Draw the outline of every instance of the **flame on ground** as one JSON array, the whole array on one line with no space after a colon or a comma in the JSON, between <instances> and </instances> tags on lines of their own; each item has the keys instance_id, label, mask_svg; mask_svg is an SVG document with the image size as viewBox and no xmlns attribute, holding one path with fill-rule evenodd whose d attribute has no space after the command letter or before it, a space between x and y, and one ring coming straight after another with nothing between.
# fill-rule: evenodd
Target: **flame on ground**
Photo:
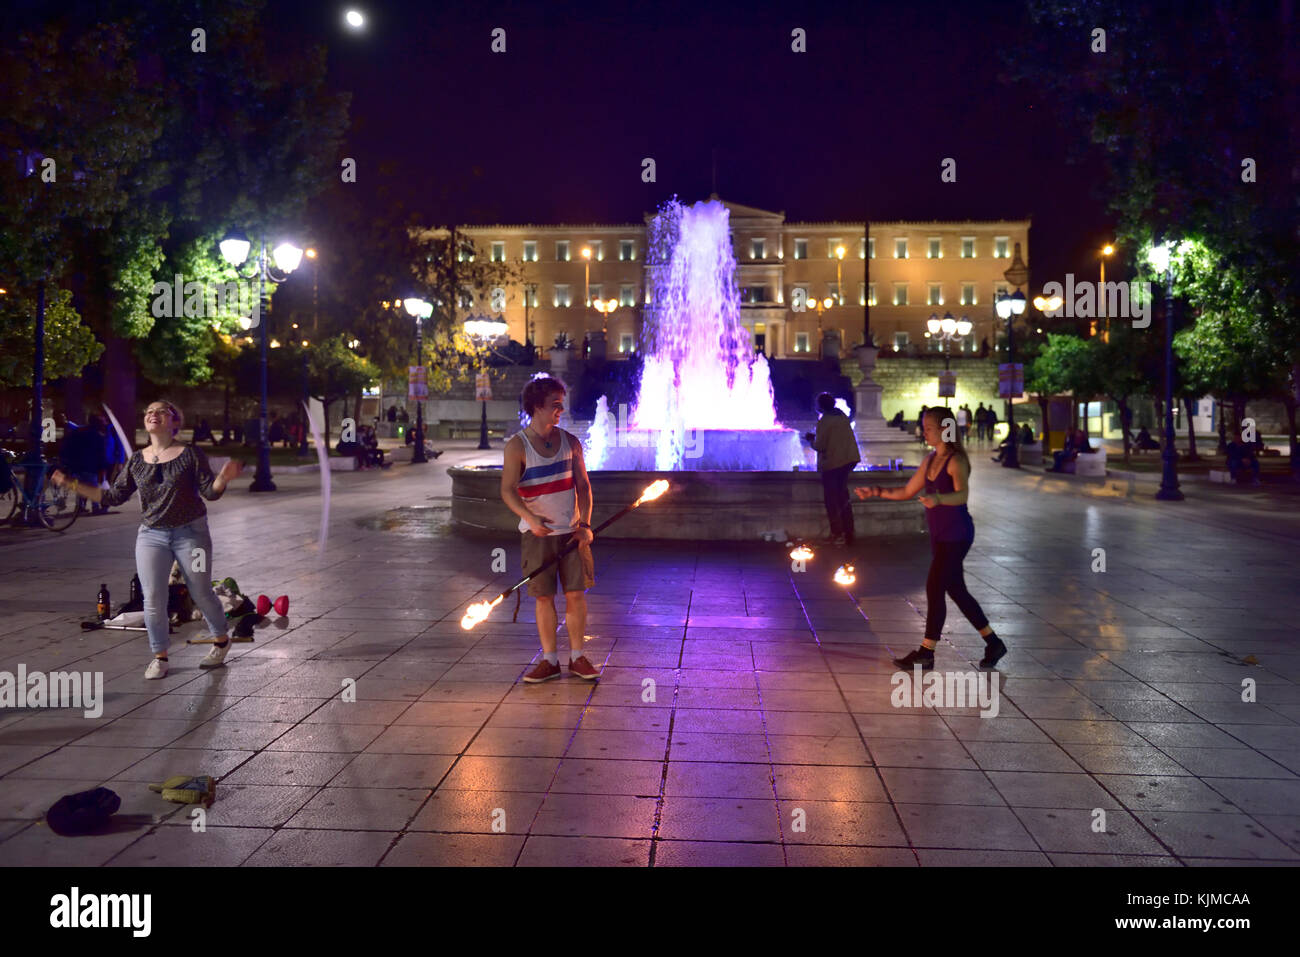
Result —
<instances>
[{"instance_id":1,"label":"flame on ground","mask_svg":"<svg viewBox=\"0 0 1300 957\"><path fill-rule=\"evenodd\" d=\"M669 481L661 479L654 482L645 489L635 504L638 506L646 502L655 500L662 496L669 488Z\"/></svg>"},{"instance_id":2,"label":"flame on ground","mask_svg":"<svg viewBox=\"0 0 1300 957\"><path fill-rule=\"evenodd\" d=\"M854 565L847 564L839 567L834 574L834 581L839 584L844 585L851 585L855 583L856 579Z\"/></svg>"},{"instance_id":3,"label":"flame on ground","mask_svg":"<svg viewBox=\"0 0 1300 957\"><path fill-rule=\"evenodd\" d=\"M466 630L470 630L487 617L493 607L500 603L505 596L501 595L491 602L484 601L470 605L461 621L461 627Z\"/></svg>"},{"instance_id":4,"label":"flame on ground","mask_svg":"<svg viewBox=\"0 0 1300 957\"><path fill-rule=\"evenodd\" d=\"M799 545L790 552L791 559L801 561L811 560L814 556L813 550L806 545Z\"/></svg>"}]
</instances>

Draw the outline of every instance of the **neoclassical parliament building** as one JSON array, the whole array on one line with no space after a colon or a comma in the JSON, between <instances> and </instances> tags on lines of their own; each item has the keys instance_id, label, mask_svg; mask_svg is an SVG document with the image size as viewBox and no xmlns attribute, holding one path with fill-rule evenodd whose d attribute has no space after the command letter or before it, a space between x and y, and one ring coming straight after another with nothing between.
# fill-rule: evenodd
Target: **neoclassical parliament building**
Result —
<instances>
[{"instance_id":1,"label":"neoclassical parliament building","mask_svg":"<svg viewBox=\"0 0 1300 957\"><path fill-rule=\"evenodd\" d=\"M836 331L845 353L861 341L865 313L869 307L870 327L880 350L908 353L942 348L926 334L926 320L934 314L969 318L975 326L969 336L950 345L953 353L979 351L981 338L994 341L995 297L1011 290L1003 276L1017 242L1027 262L1030 220L854 222L792 222L776 212L719 200L728 208L740 290L741 319L756 348L771 358L818 358L826 331ZM514 263L523 273L522 288L507 290L505 309L495 316L507 322L509 338L548 350L559 333L566 332L580 351L585 337L606 330L605 351L610 360L636 352L647 293L644 272L648 214L640 224L466 225L457 230L493 261ZM461 303L468 311L493 317L484 304ZM611 299L618 305L604 315L593 306L598 301L607 308Z\"/></svg>"}]
</instances>

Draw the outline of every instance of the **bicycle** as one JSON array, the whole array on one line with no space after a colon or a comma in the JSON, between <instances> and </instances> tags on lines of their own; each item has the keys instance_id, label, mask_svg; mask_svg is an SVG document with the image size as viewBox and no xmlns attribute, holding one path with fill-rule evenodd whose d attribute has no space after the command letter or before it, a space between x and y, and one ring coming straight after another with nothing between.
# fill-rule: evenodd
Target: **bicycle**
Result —
<instances>
[{"instance_id":1,"label":"bicycle","mask_svg":"<svg viewBox=\"0 0 1300 957\"><path fill-rule=\"evenodd\" d=\"M0 448L0 512L6 520L16 524L21 520L30 523L33 512L41 524L52 531L62 531L71 526L83 509L82 500L67 487L56 487L49 480L49 475L57 466L50 463L23 463L11 464L10 460L16 456L8 450Z\"/></svg>"}]
</instances>

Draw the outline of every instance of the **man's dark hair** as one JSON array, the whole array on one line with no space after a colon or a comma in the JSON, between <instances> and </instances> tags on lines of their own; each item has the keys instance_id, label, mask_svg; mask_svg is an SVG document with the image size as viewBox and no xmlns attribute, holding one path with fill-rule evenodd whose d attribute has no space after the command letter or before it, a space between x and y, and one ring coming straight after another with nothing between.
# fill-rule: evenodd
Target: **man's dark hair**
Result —
<instances>
[{"instance_id":1,"label":"man's dark hair","mask_svg":"<svg viewBox=\"0 0 1300 957\"><path fill-rule=\"evenodd\" d=\"M823 413L827 413L835 408L835 400L834 396L826 392L822 392L816 398L816 405L818 410Z\"/></svg>"},{"instance_id":2,"label":"man's dark hair","mask_svg":"<svg viewBox=\"0 0 1300 957\"><path fill-rule=\"evenodd\" d=\"M547 402L550 395L557 393L563 395L566 391L564 385L558 380L551 377L542 377L531 381L524 387L521 398L525 413L531 416L538 409Z\"/></svg>"}]
</instances>

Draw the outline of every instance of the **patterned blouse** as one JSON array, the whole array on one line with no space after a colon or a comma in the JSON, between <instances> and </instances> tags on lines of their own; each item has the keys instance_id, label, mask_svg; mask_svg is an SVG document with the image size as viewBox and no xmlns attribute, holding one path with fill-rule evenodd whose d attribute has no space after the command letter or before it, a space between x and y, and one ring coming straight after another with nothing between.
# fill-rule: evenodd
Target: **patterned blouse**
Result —
<instances>
[{"instance_id":1,"label":"patterned blouse","mask_svg":"<svg viewBox=\"0 0 1300 957\"><path fill-rule=\"evenodd\" d=\"M142 451L135 451L111 488L103 493L101 500L105 506L122 505L138 490L140 494L143 525L150 528L174 528L188 524L206 516L206 507L201 498L216 501L224 492L213 492L214 476L204 452L189 444L173 461L157 464L146 462Z\"/></svg>"}]
</instances>

